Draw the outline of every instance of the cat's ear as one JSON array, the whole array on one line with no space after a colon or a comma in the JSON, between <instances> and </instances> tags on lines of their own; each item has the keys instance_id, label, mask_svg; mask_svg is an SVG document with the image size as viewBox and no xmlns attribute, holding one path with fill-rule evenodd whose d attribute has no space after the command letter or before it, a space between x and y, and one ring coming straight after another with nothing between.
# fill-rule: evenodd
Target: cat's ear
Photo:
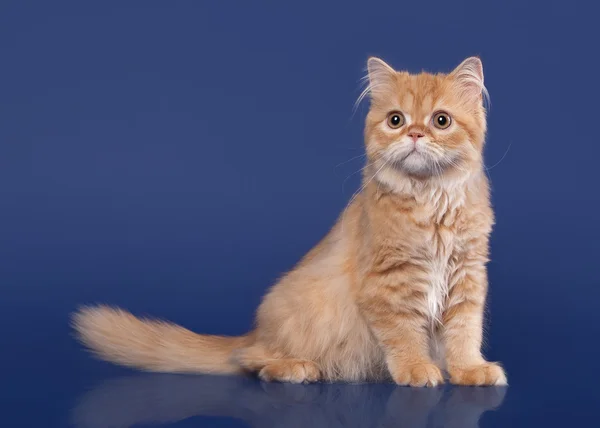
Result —
<instances>
[{"instance_id":1,"label":"cat's ear","mask_svg":"<svg viewBox=\"0 0 600 428\"><path fill-rule=\"evenodd\" d=\"M483 97L487 98L487 91L484 85L484 81L483 66L481 60L477 57L469 57L463 61L460 65L455 68L450 75L453 78L461 96L473 101L481 101Z\"/></svg>"},{"instance_id":2,"label":"cat's ear","mask_svg":"<svg viewBox=\"0 0 600 428\"><path fill-rule=\"evenodd\" d=\"M396 72L395 70L381 59L374 57L370 57L367 62L368 77L369 85L369 90L371 98L376 98L381 94L389 93L393 89L395 80Z\"/></svg>"}]
</instances>

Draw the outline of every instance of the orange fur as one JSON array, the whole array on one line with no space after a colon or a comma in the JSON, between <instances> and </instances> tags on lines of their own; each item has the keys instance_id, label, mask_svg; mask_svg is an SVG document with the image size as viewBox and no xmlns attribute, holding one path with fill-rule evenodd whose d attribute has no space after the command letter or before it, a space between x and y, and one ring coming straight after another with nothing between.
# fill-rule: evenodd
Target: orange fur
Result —
<instances>
[{"instance_id":1,"label":"orange fur","mask_svg":"<svg viewBox=\"0 0 600 428\"><path fill-rule=\"evenodd\" d=\"M101 357L109 361L153 371L231 373L243 371L256 372L262 379L293 382L378 380L390 378L402 385L434 386L443 382L443 368L453 383L471 385L507 384L505 374L499 364L487 362L481 354L483 312L487 290L488 238L494 221L489 199L489 187L482 160L486 123L482 97L486 94L481 63L478 58L468 58L450 74L412 74L396 71L379 59L371 58L368 64L371 107L366 119L365 136L367 159L362 186L327 236L268 292L258 310L255 330L245 337L231 338L199 335L169 323L138 319L123 311L106 307L85 308L75 315L74 325L84 343ZM401 127L390 123L392 115L402 114ZM436 123L438 113L449 120Z\"/></svg>"}]
</instances>

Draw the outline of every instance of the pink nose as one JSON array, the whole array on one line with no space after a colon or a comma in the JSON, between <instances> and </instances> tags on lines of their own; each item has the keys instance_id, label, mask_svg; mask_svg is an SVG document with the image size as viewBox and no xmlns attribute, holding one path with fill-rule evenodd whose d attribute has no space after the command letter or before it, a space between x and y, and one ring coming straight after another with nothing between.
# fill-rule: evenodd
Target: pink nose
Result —
<instances>
[{"instance_id":1,"label":"pink nose","mask_svg":"<svg viewBox=\"0 0 600 428\"><path fill-rule=\"evenodd\" d=\"M416 143L419 138L424 137L424 134L417 132L412 132L408 133L408 136L412 138L414 143Z\"/></svg>"}]
</instances>

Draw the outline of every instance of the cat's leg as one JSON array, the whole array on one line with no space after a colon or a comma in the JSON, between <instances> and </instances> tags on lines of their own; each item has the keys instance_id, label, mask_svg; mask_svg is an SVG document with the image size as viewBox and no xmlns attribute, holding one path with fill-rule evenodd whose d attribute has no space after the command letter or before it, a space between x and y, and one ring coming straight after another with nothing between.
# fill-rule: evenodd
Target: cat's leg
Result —
<instances>
[{"instance_id":1,"label":"cat's leg","mask_svg":"<svg viewBox=\"0 0 600 428\"><path fill-rule=\"evenodd\" d=\"M359 306L384 352L388 369L393 379L397 384L415 386L434 386L443 383L443 374L431 359L429 349L430 322L427 313L427 275L418 268L407 263L397 267L381 269L381 272L371 272L366 280L358 300Z\"/></svg>"},{"instance_id":2,"label":"cat's leg","mask_svg":"<svg viewBox=\"0 0 600 428\"><path fill-rule=\"evenodd\" d=\"M321 380L321 371L317 363L307 360L301 359L287 358L276 352L269 351L260 344L256 344L251 347L240 350L235 357L235 361L246 370L253 373L257 373L259 378L265 381L272 381L296 383L309 383Z\"/></svg>"},{"instance_id":3,"label":"cat's leg","mask_svg":"<svg viewBox=\"0 0 600 428\"><path fill-rule=\"evenodd\" d=\"M475 254L470 257L465 258L450 278L450 292L443 318L444 328L443 338L445 343L447 368L452 383L462 385L507 385L507 380L504 371L498 363L487 362L481 353L484 305L487 291L487 274L484 260L479 260L480 254Z\"/></svg>"}]
</instances>

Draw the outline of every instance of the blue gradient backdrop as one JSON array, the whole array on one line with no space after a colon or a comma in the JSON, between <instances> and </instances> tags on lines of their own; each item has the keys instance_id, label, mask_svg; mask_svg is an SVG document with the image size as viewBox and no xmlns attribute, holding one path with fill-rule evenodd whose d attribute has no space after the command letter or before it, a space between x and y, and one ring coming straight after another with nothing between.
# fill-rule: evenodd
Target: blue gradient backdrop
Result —
<instances>
[{"instance_id":1,"label":"blue gradient backdrop","mask_svg":"<svg viewBox=\"0 0 600 428\"><path fill-rule=\"evenodd\" d=\"M345 162L361 154L365 103L352 115L367 57L376 54L398 69L448 71L469 55L481 55L492 102L486 153L498 221L492 239L490 314L486 354L505 363L511 384L503 406L481 422L485 426L549 426L586 421L596 413L600 285L598 270L600 231L597 50L598 33L593 2L534 1L431 1L261 2L153 1L53 2L4 0L0 7L0 347L2 424L8 426L66 426L77 396L98 381L130 372L90 359L70 338L67 315L80 303L105 302L176 321L203 333L240 334L250 328L254 311L266 289L325 234L360 183L361 158Z\"/></svg>"}]
</instances>

